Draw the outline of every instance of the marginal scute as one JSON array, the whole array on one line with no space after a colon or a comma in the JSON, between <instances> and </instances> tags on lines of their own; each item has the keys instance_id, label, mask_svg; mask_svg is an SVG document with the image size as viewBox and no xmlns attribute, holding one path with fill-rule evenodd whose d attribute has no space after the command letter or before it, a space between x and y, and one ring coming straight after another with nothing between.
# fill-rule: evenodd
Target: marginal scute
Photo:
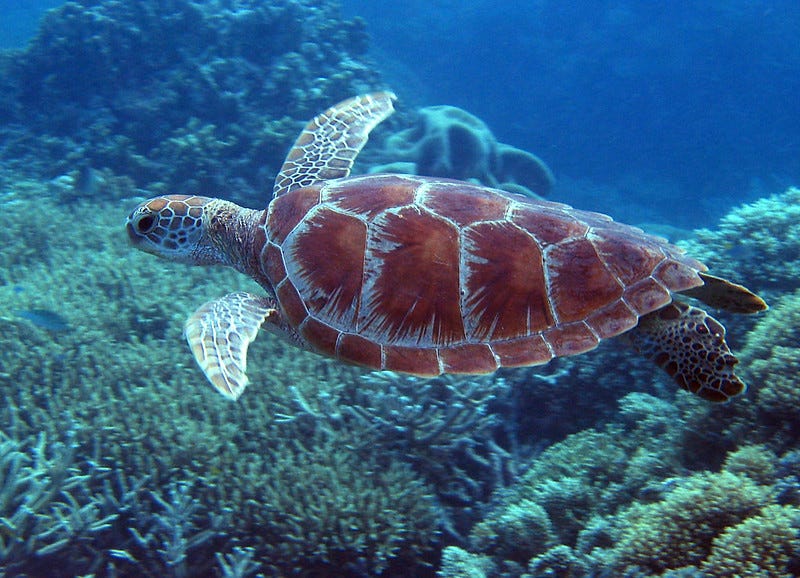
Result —
<instances>
[{"instance_id":1,"label":"marginal scute","mask_svg":"<svg viewBox=\"0 0 800 578\"><path fill-rule=\"evenodd\" d=\"M464 341L465 335L459 303L459 240L457 230L446 221L414 205L397 211L386 212L373 222L368 235L364 288L358 323L361 334L382 343L410 346L432 347L443 346Z\"/></svg>"},{"instance_id":2,"label":"marginal scute","mask_svg":"<svg viewBox=\"0 0 800 578\"><path fill-rule=\"evenodd\" d=\"M337 346L337 358L341 360L359 365L376 369L383 369L382 360L381 346L372 341L358 335L350 334L343 334L339 339Z\"/></svg>"},{"instance_id":3,"label":"marginal scute","mask_svg":"<svg viewBox=\"0 0 800 578\"><path fill-rule=\"evenodd\" d=\"M311 208L319 203L320 199L319 187L310 187L294 191L292 195L282 195L272 200L268 208L267 227L269 234L269 239L276 244L280 245L294 228L306 215Z\"/></svg>"},{"instance_id":4,"label":"marginal scute","mask_svg":"<svg viewBox=\"0 0 800 578\"><path fill-rule=\"evenodd\" d=\"M260 259L261 261L261 268L273 288L285 279L287 275L284 263L284 259L279 247L272 243L267 243L261 253Z\"/></svg>"},{"instance_id":5,"label":"marginal scute","mask_svg":"<svg viewBox=\"0 0 800 578\"><path fill-rule=\"evenodd\" d=\"M439 350L445 372L455 372L469 374L475 374L490 373L494 371L498 368L498 363L488 344L467 344L463 345L445 348Z\"/></svg>"},{"instance_id":6,"label":"marginal scute","mask_svg":"<svg viewBox=\"0 0 800 578\"><path fill-rule=\"evenodd\" d=\"M440 374L440 369L438 357L436 349L426 349L415 347L391 346L384 346L385 360L385 365L384 369L392 371L404 372L414 374L420 376L432 377Z\"/></svg>"},{"instance_id":7,"label":"marginal scute","mask_svg":"<svg viewBox=\"0 0 800 578\"><path fill-rule=\"evenodd\" d=\"M602 338L609 338L620 334L636 326L638 321L638 317L623 300L619 300L611 305L592 314L587 320L587 324Z\"/></svg>"},{"instance_id":8,"label":"marginal scute","mask_svg":"<svg viewBox=\"0 0 800 578\"><path fill-rule=\"evenodd\" d=\"M623 288L614 276L606 268L589 239L581 238L553 246L546 256L546 264L550 281L550 299L556 310L558 323L567 323L584 319L593 312L607 306L621 297L623 293Z\"/></svg>"},{"instance_id":9,"label":"marginal scute","mask_svg":"<svg viewBox=\"0 0 800 578\"><path fill-rule=\"evenodd\" d=\"M660 249L648 242L619 231L598 229L592 232L589 237L607 267L623 284L628 285L650 275L654 269L665 257Z\"/></svg>"},{"instance_id":10,"label":"marginal scute","mask_svg":"<svg viewBox=\"0 0 800 578\"><path fill-rule=\"evenodd\" d=\"M541 251L532 237L508 221L478 224L465 230L463 236L463 263L464 315L469 338L473 340L504 340L520 337L543 330L553 324L543 267Z\"/></svg>"},{"instance_id":11,"label":"marginal scute","mask_svg":"<svg viewBox=\"0 0 800 578\"><path fill-rule=\"evenodd\" d=\"M460 226L464 226L483 221L494 221L503 219L507 208L511 202L509 198L501 194L484 188L463 183L444 183L431 183L426 190L424 202L424 206L439 214L452 220Z\"/></svg>"},{"instance_id":12,"label":"marginal scute","mask_svg":"<svg viewBox=\"0 0 800 578\"><path fill-rule=\"evenodd\" d=\"M545 364L551 360L553 356L550 348L545 341L541 334L537 334L529 337L493 343L491 348L500 361L501 366L506 367L519 367Z\"/></svg>"},{"instance_id":13,"label":"marginal scute","mask_svg":"<svg viewBox=\"0 0 800 578\"><path fill-rule=\"evenodd\" d=\"M654 272L653 276L667 287L670 291L677 292L702 285L703 281L698 274L698 270L705 270L706 268L698 263L687 264L677 259L671 259L661 264Z\"/></svg>"},{"instance_id":14,"label":"marginal scute","mask_svg":"<svg viewBox=\"0 0 800 578\"><path fill-rule=\"evenodd\" d=\"M597 338L585 323L571 323L553 327L544 333L544 338L551 347L555 356L568 356L580 354L595 348L599 342Z\"/></svg>"},{"instance_id":15,"label":"marginal scute","mask_svg":"<svg viewBox=\"0 0 800 578\"><path fill-rule=\"evenodd\" d=\"M340 333L339 331L309 316L300 327L300 333L318 352L332 357L336 355L336 346Z\"/></svg>"},{"instance_id":16,"label":"marginal scute","mask_svg":"<svg viewBox=\"0 0 800 578\"><path fill-rule=\"evenodd\" d=\"M294 327L298 327L305 319L308 315L307 310L302 300L294 286L287 281L279 285L276 290L276 296L282 308L287 321Z\"/></svg>"},{"instance_id":17,"label":"marginal scute","mask_svg":"<svg viewBox=\"0 0 800 578\"><path fill-rule=\"evenodd\" d=\"M672 301L670 293L652 277L649 277L625 289L624 299L633 309L636 313L640 316L660 308Z\"/></svg>"}]
</instances>

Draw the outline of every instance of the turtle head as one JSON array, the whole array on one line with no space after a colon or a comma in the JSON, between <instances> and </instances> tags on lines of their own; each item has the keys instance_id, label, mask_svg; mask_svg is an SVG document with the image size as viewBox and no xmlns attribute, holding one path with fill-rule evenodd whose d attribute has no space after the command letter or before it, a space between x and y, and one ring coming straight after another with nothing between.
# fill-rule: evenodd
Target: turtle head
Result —
<instances>
[{"instance_id":1,"label":"turtle head","mask_svg":"<svg viewBox=\"0 0 800 578\"><path fill-rule=\"evenodd\" d=\"M153 198L138 205L127 218L126 227L130 242L138 249L173 261L199 265L209 265L218 264L236 266L236 257L231 251L231 238L241 239L228 230L238 221L237 216L243 209L230 202L200 196L178 195L166 195Z\"/></svg>"}]
</instances>

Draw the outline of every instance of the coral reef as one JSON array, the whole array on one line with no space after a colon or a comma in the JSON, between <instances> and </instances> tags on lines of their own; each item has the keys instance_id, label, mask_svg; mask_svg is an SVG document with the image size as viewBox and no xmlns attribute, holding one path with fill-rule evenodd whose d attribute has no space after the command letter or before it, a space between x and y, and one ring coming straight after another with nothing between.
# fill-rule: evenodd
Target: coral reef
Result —
<instances>
[{"instance_id":1,"label":"coral reef","mask_svg":"<svg viewBox=\"0 0 800 578\"><path fill-rule=\"evenodd\" d=\"M139 4L115 0L67 2L46 15L36 36L26 49L0 58L1 159L24 174L50 179L84 165L132 177L141 188L173 192L226 192L230 199L262 206L273 178L302 124L318 111L343 98L380 87L379 77L364 58L367 42L363 22L342 20L333 1L283 0L267 4L253 0L216 0L200 3L187 0Z\"/></svg>"},{"instance_id":2,"label":"coral reef","mask_svg":"<svg viewBox=\"0 0 800 578\"><path fill-rule=\"evenodd\" d=\"M759 514L748 518L737 525L728 528L713 540L710 553L700 566L700 570L707 574L724 578L734 578L744 576L756 578L782 578L796 575L800 567L800 540L797 535L800 530L800 509L790 506L770 505L763 508Z\"/></svg>"},{"instance_id":3,"label":"coral reef","mask_svg":"<svg viewBox=\"0 0 800 578\"><path fill-rule=\"evenodd\" d=\"M613 549L613 566L620 569L635 565L653 573L699 564L710 556L713 541L726 530L759 513L770 501L770 488L758 484L746 476L724 471L716 474L708 472L699 473L678 481L662 500L651 504L633 504L621 513L618 520L619 536Z\"/></svg>"},{"instance_id":4,"label":"coral reef","mask_svg":"<svg viewBox=\"0 0 800 578\"><path fill-rule=\"evenodd\" d=\"M546 576L578 577L592 575L660 576L697 575L701 571L720 576L791 576L800 563L797 533L800 523L796 493L785 490L797 481L798 471L778 471L776 455L764 446L743 446L717 459L724 465L720 471L686 472L686 464L693 461L687 454L692 433L687 431L689 417L694 411L691 404L679 407L645 394L630 394L621 400L619 414L603 429L585 430L553 445L539 455L515 485L499 493L496 504L470 533L470 551L459 552L460 573L443 564L441 575L468 576L466 568L485 568L490 560L493 568L504 568L502 575L519 577Z\"/></svg>"},{"instance_id":5,"label":"coral reef","mask_svg":"<svg viewBox=\"0 0 800 578\"><path fill-rule=\"evenodd\" d=\"M0 215L0 386L5 402L0 408L0 525L1 571L11 575L43 575L42 568L60 568L55 575L178 576L213 575L432 576L441 551L440 576L696 575L700 572L771 577L797 574L800 557L797 544L800 467L796 434L798 292L783 294L757 323L741 354L743 372L753 389L741 403L711 408L678 391L613 343L583 360L562 360L547 369L506 371L494 376L428 380L364 371L324 360L264 333L251 347L252 392L233 406L210 391L182 343L180 331L184 316L205 300L235 289L261 291L250 281L229 271L189 269L130 252L124 244L119 203L82 200L69 192L101 178L122 198L139 194L132 182L104 171L88 176L79 171L48 185L21 181L0 191L4 211ZM23 313L33 311L57 313L65 325L58 329Z\"/></svg>"},{"instance_id":6,"label":"coral reef","mask_svg":"<svg viewBox=\"0 0 800 578\"><path fill-rule=\"evenodd\" d=\"M499 143L484 122L467 112L454 106L431 106L417 110L416 125L387 137L383 151L371 154L371 172L393 172L476 181L485 185L529 196L546 196L552 188L554 179L548 167L537 156L506 144Z\"/></svg>"},{"instance_id":7,"label":"coral reef","mask_svg":"<svg viewBox=\"0 0 800 578\"><path fill-rule=\"evenodd\" d=\"M692 255L707 264L714 274L736 281L759 293L770 295L793 291L800 288L800 277L796 274L800 267L800 189L791 188L782 193L761 199L734 209L725 216L713 230L703 229L696 231L696 239L679 242Z\"/></svg>"},{"instance_id":8,"label":"coral reef","mask_svg":"<svg viewBox=\"0 0 800 578\"><path fill-rule=\"evenodd\" d=\"M403 574L398 568L418 564L438 540L440 511L432 487L397 446L362 446L372 436L369 420L353 416L345 423L322 417L311 420L298 415L293 390L306 399L321 400L340 383L358 389L360 369L331 363L265 334L250 348L254 395L234 405L217 398L196 369L179 335L184 317L202 301L237 288L261 291L249 281L225 270L190 270L131 254L124 241L117 204L81 201L58 205L33 183L21 183L14 193L7 191L0 226L4 242L0 280L0 389L5 399L0 411L3 434L16 441L38 436L67 443L75 458L66 478L28 521L14 522L20 540L4 543L11 575L42 575L35 563L64 568L64 577L97 573L120 576L211 575L215 568L242 568L252 575L272 569L290 576L313 568L320 575ZM32 450L15 450L13 462L26 480L19 492L35 500L37 479L47 486L53 469L40 459L36 476L27 473L21 453L36 455ZM59 312L71 329L54 332L17 313L31 308ZM432 416L427 416L441 440L457 438ZM11 500L0 516L15 521L18 501ZM374 403L372 420L390 422ZM70 564L64 563L60 544L70 544ZM73 522L75 539L67 535L65 518ZM0 529L0 539L10 535L7 527Z\"/></svg>"},{"instance_id":9,"label":"coral reef","mask_svg":"<svg viewBox=\"0 0 800 578\"><path fill-rule=\"evenodd\" d=\"M441 565L436 575L442 578L488 578L493 575L496 569L493 561L487 556L483 556L471 553L456 546L449 546L443 549Z\"/></svg>"}]
</instances>

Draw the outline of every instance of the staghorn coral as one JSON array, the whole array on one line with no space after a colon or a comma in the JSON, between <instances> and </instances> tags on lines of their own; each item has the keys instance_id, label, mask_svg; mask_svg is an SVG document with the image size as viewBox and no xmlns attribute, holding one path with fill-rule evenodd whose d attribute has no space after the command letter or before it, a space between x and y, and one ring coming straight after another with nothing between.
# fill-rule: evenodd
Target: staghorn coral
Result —
<instances>
[{"instance_id":1,"label":"staghorn coral","mask_svg":"<svg viewBox=\"0 0 800 578\"><path fill-rule=\"evenodd\" d=\"M88 568L98 555L90 546L97 536L108 531L118 514L105 508L97 497L90 494L88 488L97 483L101 473L96 469L87 474L81 474L75 463L75 447L68 443L50 443L43 433L35 440L16 441L0 432L0 575L17 575L27 572L47 572L47 567L67 554L73 568Z\"/></svg>"},{"instance_id":2,"label":"staghorn coral","mask_svg":"<svg viewBox=\"0 0 800 578\"><path fill-rule=\"evenodd\" d=\"M191 307L230 288L260 290L229 271L208 269L168 271L175 266L130 254L119 225L123 215L114 204L79 201L61 206L31 186L29 198L7 204L0 218L0 228L14 251L30 224L47 236L46 249L1 257L11 264L0 279L0 386L5 402L0 408L0 423L5 434L21 440L41 431L49 440L70 438L86 472L90 463L116 477L135 479L147 472L147 491L99 479L88 485L110 514L119 514L112 528L81 543L107 553L68 567L71 575L88 574L98 567L119 576L197 575L236 561L215 557L239 547L253 547L260 570L273 565L290 574L308 552L318 552L308 563L323 567L325 557L391 570L401 557L409 565L436 541L438 520L430 490L396 449L371 447L367 451L382 456L380 464L352 453L368 434L354 418L345 429L333 419L287 421L276 416L293 412L292 387L306 398L324 397L337 384L355 382L362 370L325 361L265 334L252 345L253 395L232 406L213 394L182 345L181 326ZM336 480L323 495L327 514L285 492L285 476L307 484ZM57 311L69 322L72 330L54 333L19 316L16 311L35 308ZM291 522L296 539L278 549L267 549L266 525L278 532ZM168 512L189 511L179 535ZM324 446L298 449L295 439L327 440ZM349 530L330 525L345 520L344 513L354 517ZM338 535L338 542L329 541L328 531ZM58 565L57 552L47 562ZM213 527L212 537L202 531Z\"/></svg>"},{"instance_id":3,"label":"staghorn coral","mask_svg":"<svg viewBox=\"0 0 800 578\"><path fill-rule=\"evenodd\" d=\"M283 423L290 423L304 431L314 431L322 424L332 424L337 430L356 430L360 432L354 447L368 451L378 446L394 453L410 464L433 488L439 501L441 522L445 531L460 540L471 522L475 506L487 500L492 490L505 485L513 477L516 466L514 456L494 439L499 436L498 401L506 402L510 391L504 379L491 376L445 376L427 379L387 372L373 372L308 395L290 385L290 397L281 403L282 411L275 416ZM511 422L503 427L514 427Z\"/></svg>"},{"instance_id":4,"label":"staghorn coral","mask_svg":"<svg viewBox=\"0 0 800 578\"><path fill-rule=\"evenodd\" d=\"M264 464L250 464L242 473L236 503L240 504L237 515L246 516L249 521L244 535L258 536L254 548L276 573L306 572L310 569L335 575L337 569L352 572L361 567L371 575L381 574L393 563L411 568L436 538L437 517L432 494L407 465L394 461L383 461L372 452L356 452L351 447L359 441L340 433L336 435L319 435L305 444L292 440L283 440L272 450Z\"/></svg>"}]
</instances>

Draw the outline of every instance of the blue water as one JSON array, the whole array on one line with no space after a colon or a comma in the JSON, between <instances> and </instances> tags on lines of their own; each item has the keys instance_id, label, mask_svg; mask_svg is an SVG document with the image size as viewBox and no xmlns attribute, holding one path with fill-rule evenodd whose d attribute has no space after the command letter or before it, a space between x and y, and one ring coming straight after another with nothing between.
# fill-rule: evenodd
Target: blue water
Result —
<instances>
[{"instance_id":1,"label":"blue water","mask_svg":"<svg viewBox=\"0 0 800 578\"><path fill-rule=\"evenodd\" d=\"M795 105L800 89L800 47L796 33L800 26L800 4L791 0L760 2L741 0L697 3L686 0L662 3L615 0L570 2L511 0L500 3L488 0L414 0L389 4L367 0L343 0L343 14L365 18L371 39L371 54L389 84L394 86L406 106L449 104L462 107L486 121L500 140L542 156L560 179L558 198L584 207L604 211L626 221L663 221L686 227L709 225L735 204L782 190L800 178L800 109ZM0 47L21 46L35 30L37 19L45 9L61 4L55 0L41 0L22 3L7 0L0 3L6 25L0 33Z\"/></svg>"},{"instance_id":2,"label":"blue water","mask_svg":"<svg viewBox=\"0 0 800 578\"><path fill-rule=\"evenodd\" d=\"M35 32L42 13L48 9L61 5L64 1L56 0L0 0L0 9L3 24L0 28L0 49L11 49L23 46Z\"/></svg>"},{"instance_id":3,"label":"blue water","mask_svg":"<svg viewBox=\"0 0 800 578\"><path fill-rule=\"evenodd\" d=\"M773 575L800 575L800 518L800 412L797 364L800 245L798 190L763 199L800 182L800 2L471 0L343 0L344 16L363 18L370 39L365 66L359 28L338 20L323 0L80 0L55 14L29 49L0 55L0 356L0 576L294 576L394 578L473 575L534 576L698 575L710 566L742 575L776 565ZM356 91L390 88L398 93L397 114L380 126L358 163L394 162L405 150L385 137L414 123L413 109L442 104L460 107L485 121L499 142L535 153L551 167L557 182L549 196L687 242L712 270L763 295L772 310L748 317L716 312L751 390L726 406L695 406L666 375L619 343L605 342L590 354L458 381L367 374L261 335L250 350L251 386L235 405L211 390L181 336L181 319L205 301L240 288L213 270L161 262L126 245L124 217L142 196L166 193L208 194L263 208L286 151L306 118ZM559 266L534 270L545 318L578 319L555 338L566 353L583 328L604 319L579 297L618 289L584 252L570 229L569 240L540 254ZM0 0L0 49L24 49L53 0ZM526 274L497 257L498 278L463 292L460 303L495 303L509 310ZM690 361L703 358L733 367L719 344L723 330L709 320L693 334L662 331L663 342L691 341ZM652 244L638 250L623 243L616 263L609 243L596 242L609 270L633 275L639 253L652 269ZM477 252L458 262L459 286L490 259ZM672 274L667 264L628 294L641 301L662 290L645 284ZM261 263L278 273L304 263L301 242L290 260ZM630 311L614 303L608 327L628 326ZM462 234L464 244L480 242L482 222ZM711 303L736 299L736 291L711 291ZM732 206L761 199L718 224ZM723 540L711 542L709 511ZM415 288L390 288L401 303ZM674 515L661 508L685 494ZM324 257L338 264L335 243ZM261 229L235 238L264 238ZM274 243L259 254L276 256Z\"/></svg>"},{"instance_id":4,"label":"blue water","mask_svg":"<svg viewBox=\"0 0 800 578\"><path fill-rule=\"evenodd\" d=\"M373 40L373 54L387 75L414 102L458 105L484 119L502 140L541 155L559 176L567 175L623 189L620 199L580 198L577 192L565 191L571 200L620 215L630 208L619 206L631 201L657 208L662 217L692 225L706 224L734 203L779 190L800 177L800 42L800 3L791 0L763 2L741 0L648 2L616 0L557 1L419 0L388 4L366 0L344 0L346 14L364 16Z\"/></svg>"}]
</instances>

